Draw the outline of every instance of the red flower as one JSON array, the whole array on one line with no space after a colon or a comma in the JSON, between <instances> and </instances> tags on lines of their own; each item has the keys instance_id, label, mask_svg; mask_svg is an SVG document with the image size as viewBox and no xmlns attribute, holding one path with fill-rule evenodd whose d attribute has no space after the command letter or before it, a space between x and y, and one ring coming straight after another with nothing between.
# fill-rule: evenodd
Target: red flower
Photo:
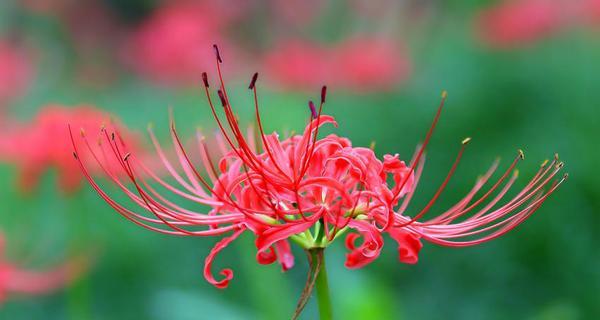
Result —
<instances>
[{"instance_id":1,"label":"red flower","mask_svg":"<svg viewBox=\"0 0 600 320\"><path fill-rule=\"evenodd\" d=\"M132 34L125 49L125 58L137 71L151 80L166 84L179 83L196 83L202 71L206 69L212 61L212 51L209 46L216 41L225 43L225 47L232 51L232 46L227 43L224 34L225 28L239 13L240 8L231 5L225 6L219 6L213 1L183 1L176 4L171 4L159 9Z\"/></svg>"},{"instance_id":2,"label":"red flower","mask_svg":"<svg viewBox=\"0 0 600 320\"><path fill-rule=\"evenodd\" d=\"M0 42L0 107L14 99L22 95L29 86L33 71L33 67L25 51L5 42Z\"/></svg>"},{"instance_id":3,"label":"red flower","mask_svg":"<svg viewBox=\"0 0 600 320\"><path fill-rule=\"evenodd\" d=\"M300 27L306 27L313 23L314 19L320 14L325 4L324 2L316 0L291 0L285 1L271 0L269 3L269 9L273 10L277 19L285 24L289 24Z\"/></svg>"},{"instance_id":4,"label":"red flower","mask_svg":"<svg viewBox=\"0 0 600 320\"><path fill-rule=\"evenodd\" d=\"M347 40L331 47L325 47L305 42L293 41L281 44L277 47L266 57L265 66L272 75L276 84L288 88L297 88L310 89L317 88L325 81L333 86L355 91L389 90L395 85L406 79L410 73L411 65L406 53L398 46L388 40L362 37Z\"/></svg>"},{"instance_id":5,"label":"red flower","mask_svg":"<svg viewBox=\"0 0 600 320\"><path fill-rule=\"evenodd\" d=\"M278 260L286 270L294 264L288 243L291 239L305 249L326 247L337 238L346 234L346 245L350 251L345 265L350 268L362 267L378 257L384 242L383 233L389 233L399 246L399 260L406 263L416 263L421 245L420 239L447 246L467 246L482 243L508 232L531 215L562 182L564 177L545 188L563 166L557 159L543 165L526 186L513 198L498 206L516 178L515 165L524 157L521 151L502 176L480 196L476 198L496 169L496 162L459 203L430 219L420 221L441 194L455 170L469 139L464 140L448 175L428 204L411 218L404 213L416 189L424 164L423 154L442 110L443 101L422 145L407 166L397 155L387 155L380 161L371 149L353 146L350 140L333 134L319 138L319 131L324 124L338 126L334 118L321 113L326 96L326 87L322 89L319 107L309 102L310 114L304 133L282 137L275 133L265 135L259 112L255 74L249 87L254 93L256 118L259 132L256 138L251 130L243 132L231 105L217 61L220 88L217 92L224 115L215 109L205 72L203 78L209 104L221 133L217 137L221 152L209 153L204 137L197 135L203 172L193 163L172 123L171 134L177 159L175 163L167 158L162 147L150 131L159 156L178 184L174 185L157 177L132 153L126 153L121 144L106 137L103 147L121 167L134 187L126 187L126 181L113 174L108 176L142 211L131 211L108 195L89 174L89 165L78 156L84 150L72 135L77 160L89 182L105 201L126 218L141 226L161 233L192 236L215 236L233 232L218 243L207 257L204 272L206 279L219 288L225 287L234 275L229 268L220 272L223 278L218 280L213 277L210 267L216 255L245 231L256 235L257 259L259 263L272 263ZM207 212L198 212L170 201L167 196L157 191L155 184L193 203L208 206ZM147 180L142 173L152 178Z\"/></svg>"},{"instance_id":6,"label":"red flower","mask_svg":"<svg viewBox=\"0 0 600 320\"><path fill-rule=\"evenodd\" d=\"M4 237L0 232L0 304L5 301L7 295L11 294L40 295L49 293L63 287L76 278L86 269L86 262L80 259L72 260L65 263L50 270L38 271L27 270L4 259Z\"/></svg>"},{"instance_id":7,"label":"red flower","mask_svg":"<svg viewBox=\"0 0 600 320\"><path fill-rule=\"evenodd\" d=\"M94 130L102 125L114 127L109 114L89 106L79 106L75 108L67 108L57 105L45 106L31 124L9 124L0 129L0 160L12 162L20 168L19 186L24 190L31 190L37 186L40 177L47 169L54 167L58 169L60 188L67 192L73 191L79 184L82 178L80 170L72 164L72 150L67 123L83 130ZM123 131L133 148L140 151L132 135ZM100 166L92 167L94 174L104 172ZM113 168L118 164L112 161L107 168ZM81 155L90 161L90 154ZM94 149L99 149L95 140L93 144Z\"/></svg>"},{"instance_id":8,"label":"red flower","mask_svg":"<svg viewBox=\"0 0 600 320\"><path fill-rule=\"evenodd\" d=\"M580 4L577 16L579 21L598 24L600 21L600 0L580 0L581 4Z\"/></svg>"},{"instance_id":9,"label":"red flower","mask_svg":"<svg viewBox=\"0 0 600 320\"><path fill-rule=\"evenodd\" d=\"M540 40L557 33L568 21L564 4L558 0L508 0L484 10L478 15L476 27L481 39L491 46L505 48L517 47L531 43Z\"/></svg>"}]
</instances>

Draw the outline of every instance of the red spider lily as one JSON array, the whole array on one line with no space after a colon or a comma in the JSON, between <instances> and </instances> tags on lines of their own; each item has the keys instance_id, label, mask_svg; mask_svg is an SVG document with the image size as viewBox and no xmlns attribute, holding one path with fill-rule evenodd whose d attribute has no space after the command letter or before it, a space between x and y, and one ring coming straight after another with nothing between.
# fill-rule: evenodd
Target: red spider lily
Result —
<instances>
[{"instance_id":1,"label":"red spider lily","mask_svg":"<svg viewBox=\"0 0 600 320\"><path fill-rule=\"evenodd\" d=\"M510 48L524 45L535 42L555 34L559 31L569 22L565 3L559 0L508 0L484 10L478 15L476 27L482 40L491 46L503 48Z\"/></svg>"},{"instance_id":2,"label":"red spider lily","mask_svg":"<svg viewBox=\"0 0 600 320\"><path fill-rule=\"evenodd\" d=\"M508 0L483 10L478 16L476 26L480 38L490 46L500 48L515 48L545 39L571 27L578 26L587 27L591 24L597 23L600 17L600 0Z\"/></svg>"},{"instance_id":3,"label":"red spider lily","mask_svg":"<svg viewBox=\"0 0 600 320\"><path fill-rule=\"evenodd\" d=\"M0 107L23 94L28 87L30 83L33 71L33 66L25 51L6 42L0 41Z\"/></svg>"},{"instance_id":4,"label":"red spider lily","mask_svg":"<svg viewBox=\"0 0 600 320\"><path fill-rule=\"evenodd\" d=\"M589 22L597 24L600 22L600 0L581 0L581 4L578 16L585 22Z\"/></svg>"},{"instance_id":5,"label":"red spider lily","mask_svg":"<svg viewBox=\"0 0 600 320\"><path fill-rule=\"evenodd\" d=\"M534 213L564 180L566 176L549 184L563 166L556 158L550 162L546 161L525 187L509 200L502 201L517 178L515 167L524 157L521 150L497 181L486 187L499 163L495 163L457 204L429 219L422 220L445 189L457 166L470 139L465 139L447 176L427 205L411 217L404 214L415 191L424 166L424 154L444 105L445 95L423 143L417 150L408 165L396 155L386 155L379 160L371 148L353 147L350 140L333 134L319 138L321 126L338 124L333 117L321 114L326 98L326 87L322 87L320 104L309 102L310 114L304 133L281 138L277 133L265 134L259 111L255 73L249 87L253 94L258 132L257 137L240 127L220 71L222 60L217 50L218 89L217 94L222 110L218 111L211 96L207 74L203 73L204 87L210 109L221 132L217 137L221 150L220 154L210 153L202 134L198 133L198 145L203 171L194 163L182 143L173 123L170 131L177 160L170 161L150 128L150 134L158 153L177 185L159 178L132 153L126 152L124 143L105 128L103 150L120 164L128 179L123 179L111 170L106 170L107 176L142 210L134 211L115 201L90 174L89 164L78 155L84 150L72 134L75 157L90 184L108 204L127 219L145 228L162 233L185 236L215 236L229 233L211 251L205 261L204 275L209 282L219 288L225 288L234 275L230 269L221 270L222 280L213 278L211 266L216 255L244 232L256 234L257 259L262 265L279 261L285 271L293 265L289 239L308 250L326 247L339 237L346 235L346 245L350 251L345 263L348 268L360 268L378 257L383 245L383 234L387 233L398 243L400 262L416 264L421 246L421 238L440 245L458 247L480 244L507 233ZM156 184L180 197L209 207L205 213L196 212L173 202L156 188Z\"/></svg>"},{"instance_id":6,"label":"red spider lily","mask_svg":"<svg viewBox=\"0 0 600 320\"><path fill-rule=\"evenodd\" d=\"M269 3L269 9L273 10L277 19L286 24L291 24L295 26L302 27L310 25L323 9L325 3L317 0L291 0L283 2L284 1L271 0Z\"/></svg>"},{"instance_id":7,"label":"red spider lily","mask_svg":"<svg viewBox=\"0 0 600 320\"><path fill-rule=\"evenodd\" d=\"M389 89L406 79L410 75L411 65L406 53L400 47L389 40L365 37L357 37L352 39L348 39L331 47L325 47L305 42L293 41L281 44L277 47L266 57L265 66L273 77L276 84L288 88L301 88L305 89L318 88L324 81L335 87L343 88L355 91L372 91Z\"/></svg>"},{"instance_id":8,"label":"red spider lily","mask_svg":"<svg viewBox=\"0 0 600 320\"><path fill-rule=\"evenodd\" d=\"M49 293L63 287L79 276L86 268L86 262L81 259L75 259L49 270L39 271L27 270L22 268L17 265L5 260L4 255L5 244L3 235L0 232L0 304L5 301L7 295L17 294L32 295L40 295Z\"/></svg>"},{"instance_id":9,"label":"red spider lily","mask_svg":"<svg viewBox=\"0 0 600 320\"><path fill-rule=\"evenodd\" d=\"M200 80L199 76L201 71L205 70L212 58L211 44L217 41L225 43L225 47L232 51L233 46L225 41L224 30L239 14L244 5L240 3L236 6L219 4L214 1L182 1L175 4L170 4L160 8L131 35L124 52L128 64L133 66L138 72L153 81L166 84L179 83L195 83Z\"/></svg>"},{"instance_id":10,"label":"red spider lily","mask_svg":"<svg viewBox=\"0 0 600 320\"><path fill-rule=\"evenodd\" d=\"M59 176L59 184L62 190L69 192L77 188L82 178L80 170L72 164L71 152L72 148L68 135L68 128L64 123L70 123L84 129L93 130L102 125L114 126L109 114L89 106L79 106L75 108L68 108L57 105L50 105L43 108L31 124L9 124L0 129L0 159L13 163L18 166L20 171L19 184L24 191L32 190L37 185L41 175L49 168L57 167ZM122 132L128 138L132 147L139 151L138 144L130 133ZM102 169L98 167L90 169L95 173ZM114 167L117 163L113 161L109 164ZM93 147L99 150L96 142ZM84 154L83 157L92 157Z\"/></svg>"}]
</instances>

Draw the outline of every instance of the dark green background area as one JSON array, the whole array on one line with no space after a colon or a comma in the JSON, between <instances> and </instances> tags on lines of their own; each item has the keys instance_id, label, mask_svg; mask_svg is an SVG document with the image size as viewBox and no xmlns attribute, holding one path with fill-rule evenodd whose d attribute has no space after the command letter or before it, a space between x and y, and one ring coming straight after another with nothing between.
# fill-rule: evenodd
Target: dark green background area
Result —
<instances>
[{"instance_id":1,"label":"dark green background area","mask_svg":"<svg viewBox=\"0 0 600 320\"><path fill-rule=\"evenodd\" d=\"M414 63L411 78L390 93L357 94L331 86L325 112L336 117L340 125L337 130L326 130L351 138L355 145L366 146L376 140L376 154L398 153L407 161L428 128L444 88L449 92L447 104L427 154L427 164L417 193L407 214L412 215L423 207L443 180L465 136L473 138L451 184L432 210L439 213L459 200L497 156L503 158L501 168L505 168L520 147L526 151L517 186L523 186L543 160L559 153L571 177L530 219L507 235L480 246L458 249L446 248L426 243L415 266L398 263L395 242L388 240L379 259L361 270L348 270L343 266L345 249L341 240L327 249L327 261L336 318L346 319L600 319L600 169L600 101L600 29L574 28L549 39L514 50L495 51L484 47L473 38L471 19L481 3L471 0L444 5L431 1L438 9L434 24L417 31L409 29L407 46ZM0 319L288 319L304 284L307 268L304 253L296 249L296 267L284 274L277 265L261 266L255 260L254 238L247 233L216 258L214 270L230 266L236 274L226 291L213 288L202 276L203 262L217 238L180 238L151 233L123 220L86 185L76 193L68 196L55 188L55 174L49 171L39 188L29 195L16 190L16 171L11 164L0 164L0 228L7 234L10 257L17 260L32 256L31 266L52 264L75 252L94 252L95 260L90 272L70 288L44 297L15 297L0 307ZM8 2L0 4L0 31L17 27L45 48L37 80L28 95L14 104L10 114L22 120L31 119L42 105L51 102L73 105L90 102L119 116L128 127L143 133L148 122L154 122L161 138L168 138L167 106L173 106L176 121L183 135L191 135L196 126L214 129L205 100L199 90L158 88L129 74L102 90L81 86L71 78L68 64L58 70L52 59L71 54L57 25L39 17L24 17L8 23L21 13ZM318 93L274 91L260 84L261 103L267 131L303 128L307 114L306 100L318 98ZM234 80L230 90L242 121L252 121L251 98L242 81ZM335 39L338 24L325 19L308 31L323 40ZM303 319L316 318L316 304L310 301ZM127 7L127 14L138 19L134 9ZM340 23L351 24L342 14ZM255 29L265 31L259 21Z\"/></svg>"}]
</instances>

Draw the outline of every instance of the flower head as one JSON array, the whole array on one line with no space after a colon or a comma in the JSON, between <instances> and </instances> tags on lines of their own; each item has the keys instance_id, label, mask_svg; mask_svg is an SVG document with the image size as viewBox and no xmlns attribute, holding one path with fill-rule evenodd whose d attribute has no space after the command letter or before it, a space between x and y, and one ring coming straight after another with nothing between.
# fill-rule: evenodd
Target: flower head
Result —
<instances>
[{"instance_id":1,"label":"flower head","mask_svg":"<svg viewBox=\"0 0 600 320\"><path fill-rule=\"evenodd\" d=\"M43 173L50 168L56 168L58 172L58 181L60 186L64 191L69 192L77 188L83 176L78 168L72 165L72 146L68 134L68 123L80 129L82 136L87 131L93 131L101 125L113 127L120 125L112 121L110 115L90 106L81 106L70 108L58 105L49 105L44 107L31 123L24 124L20 123L9 123L0 130L0 160L16 164L20 170L19 181L19 186L26 191L34 189ZM122 135L128 138L130 147L139 152L142 152L134 136L127 132L122 130ZM99 166L92 167L93 173L103 172ZM94 141L93 148L99 150L98 142ZM86 159L90 160L91 154L82 154ZM112 167L119 164L113 161L108 164Z\"/></svg>"},{"instance_id":2,"label":"flower head","mask_svg":"<svg viewBox=\"0 0 600 320\"><path fill-rule=\"evenodd\" d=\"M477 19L477 29L482 40L493 47L506 48L518 47L541 40L555 34L563 28L568 21L565 8L563 1L549 0L523 0L519 1L509 0L486 9L480 13Z\"/></svg>"},{"instance_id":3,"label":"flower head","mask_svg":"<svg viewBox=\"0 0 600 320\"><path fill-rule=\"evenodd\" d=\"M200 73L208 67L208 61L212 61L212 51L209 46L216 41L223 42L224 46L232 50L233 45L226 42L225 29L239 14L244 5L223 5L213 1L181 1L174 4L172 3L158 9L131 34L124 51L126 62L138 72L153 81L165 84L181 84L194 83L199 80Z\"/></svg>"},{"instance_id":4,"label":"flower head","mask_svg":"<svg viewBox=\"0 0 600 320\"><path fill-rule=\"evenodd\" d=\"M61 265L48 270L40 271L35 271L24 269L17 265L6 260L4 254L5 244L3 234L0 232L0 304L5 301L7 295L12 294L40 295L49 293L63 287L76 278L86 269L86 261L82 259L77 259L71 260Z\"/></svg>"},{"instance_id":5,"label":"flower head","mask_svg":"<svg viewBox=\"0 0 600 320\"><path fill-rule=\"evenodd\" d=\"M33 71L32 63L24 50L6 42L0 40L0 108L4 104L23 94L30 84Z\"/></svg>"},{"instance_id":6,"label":"flower head","mask_svg":"<svg viewBox=\"0 0 600 320\"><path fill-rule=\"evenodd\" d=\"M265 65L277 84L287 88L299 88L306 89L319 88L324 81L332 86L357 91L370 91L390 89L396 84L404 80L410 75L411 63L407 54L402 48L389 39L363 36L347 39L330 47L323 46L301 41L289 41L281 43L268 54L265 59Z\"/></svg>"},{"instance_id":7,"label":"flower head","mask_svg":"<svg viewBox=\"0 0 600 320\"><path fill-rule=\"evenodd\" d=\"M72 134L77 160L93 188L117 211L126 218L145 228L163 233L188 236L214 236L228 234L211 251L206 260L204 272L207 281L220 288L226 287L233 276L231 269L221 271L222 279L216 280L211 271L212 262L217 254L244 232L256 234L257 260L263 264L278 261L286 271L294 262L290 249L290 240L307 250L326 247L339 238L345 236L345 244L349 250L345 265L350 268L362 267L378 258L384 242L382 234L387 233L398 243L400 262L416 264L423 239L437 244L456 247L474 245L493 239L508 232L531 215L565 179L558 179L548 186L563 165L557 159L545 163L524 188L510 200L502 200L517 177L515 167L524 157L521 150L497 181L486 187L499 163L494 163L488 172L477 180L473 188L456 205L432 218L423 220L443 191L454 172L470 139L465 139L460 146L456 160L440 187L426 206L411 216L407 215L407 207L416 189L424 164L424 154L444 105L445 95L423 143L417 150L408 164L396 154L378 158L372 149L353 146L349 139L332 134L320 138L319 131L325 125L338 126L333 117L322 113L328 90L323 86L318 104L310 102L307 124L303 132L283 137L275 133L265 134L260 116L255 75L249 86L253 96L258 132L256 136L251 130L241 130L220 72L221 60L216 49L218 77L217 103L213 100L207 74L203 74L204 87L210 109L221 132L216 136L221 152L210 152L203 135L197 135L201 166L193 163L172 122L171 135L177 160L170 160L150 129L150 134L160 158L177 183L173 185L154 174L132 153L127 153L122 143L107 138L103 146L121 166L129 181L125 181L110 172L108 176L142 211L134 211L113 200L89 174L88 164L79 157L82 147ZM206 212L196 212L171 201L153 185L157 185L187 200L207 206Z\"/></svg>"}]
</instances>

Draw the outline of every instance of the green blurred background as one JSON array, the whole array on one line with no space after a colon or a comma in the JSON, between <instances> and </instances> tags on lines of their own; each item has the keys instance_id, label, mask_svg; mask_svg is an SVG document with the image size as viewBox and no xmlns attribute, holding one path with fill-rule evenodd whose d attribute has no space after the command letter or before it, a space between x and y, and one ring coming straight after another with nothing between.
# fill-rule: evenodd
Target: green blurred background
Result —
<instances>
[{"instance_id":1,"label":"green blurred background","mask_svg":"<svg viewBox=\"0 0 600 320\"><path fill-rule=\"evenodd\" d=\"M258 62L276 41L294 36L323 44L334 43L355 33L370 34L400 42L411 61L411 74L383 89L356 90L331 84L325 112L335 116L341 125L335 132L352 139L355 145L367 146L376 140L376 154L397 153L407 160L429 125L443 89L449 90L447 106L429 149L427 165L409 215L425 205L445 176L464 137L473 137L461 167L434 211L439 212L457 202L498 155L507 163L521 147L527 156L521 167L520 187L542 162L558 151L571 177L534 216L508 235L476 247L454 249L425 244L416 266L398 263L395 243L388 241L380 258L361 270L348 270L343 266L345 249L341 241L328 249L327 261L336 318L350 319L600 319L600 191L599 148L600 126L600 24L577 24L535 40L505 48L490 46L479 39L474 21L480 12L499 1L431 1L376 1L376 17L363 16L353 7L358 2L324 1L313 19L284 28L273 1L251 1L226 34L244 58L232 63L240 72L231 72L231 90L242 120L251 121L251 97L244 86L254 70L266 76L265 65ZM13 163L0 164L0 227L7 236L8 256L33 268L56 263L75 253L88 252L95 257L91 270L70 287L50 295L34 297L11 297L0 308L1 319L289 319L306 277L307 267L303 252L295 249L296 267L284 274L277 265L262 266L256 263L253 239L247 234L218 256L214 269L231 266L236 274L228 289L215 289L202 278L203 260L217 240L171 237L149 232L123 220L86 185L69 195L55 187L56 172L49 170L38 188L27 193L16 188L17 172ZM79 37L63 24L64 12L32 10L32 1L1 1L0 6L0 36L35 49L36 73L26 93L5 107L5 117L27 122L48 102L71 106L88 103L115 114L133 131L145 132L146 123L154 122L161 137L168 138L167 107L171 105L182 134L192 134L195 127L214 128L198 82L188 85L165 85L145 78L120 65L115 33L94 40L95 31ZM318 91L285 89L268 81L259 87L266 131L301 130L306 118L306 100L318 98ZM92 2L111 12L120 29L132 30L164 5L158 1L105 1L38 1L67 10L83 27L93 22L86 18ZM316 319L316 304L311 300L302 318ZM95 44L91 50L79 50L76 41L83 38ZM81 64L92 65L93 72L80 73ZM225 2L224 8L243 5Z\"/></svg>"}]
</instances>

